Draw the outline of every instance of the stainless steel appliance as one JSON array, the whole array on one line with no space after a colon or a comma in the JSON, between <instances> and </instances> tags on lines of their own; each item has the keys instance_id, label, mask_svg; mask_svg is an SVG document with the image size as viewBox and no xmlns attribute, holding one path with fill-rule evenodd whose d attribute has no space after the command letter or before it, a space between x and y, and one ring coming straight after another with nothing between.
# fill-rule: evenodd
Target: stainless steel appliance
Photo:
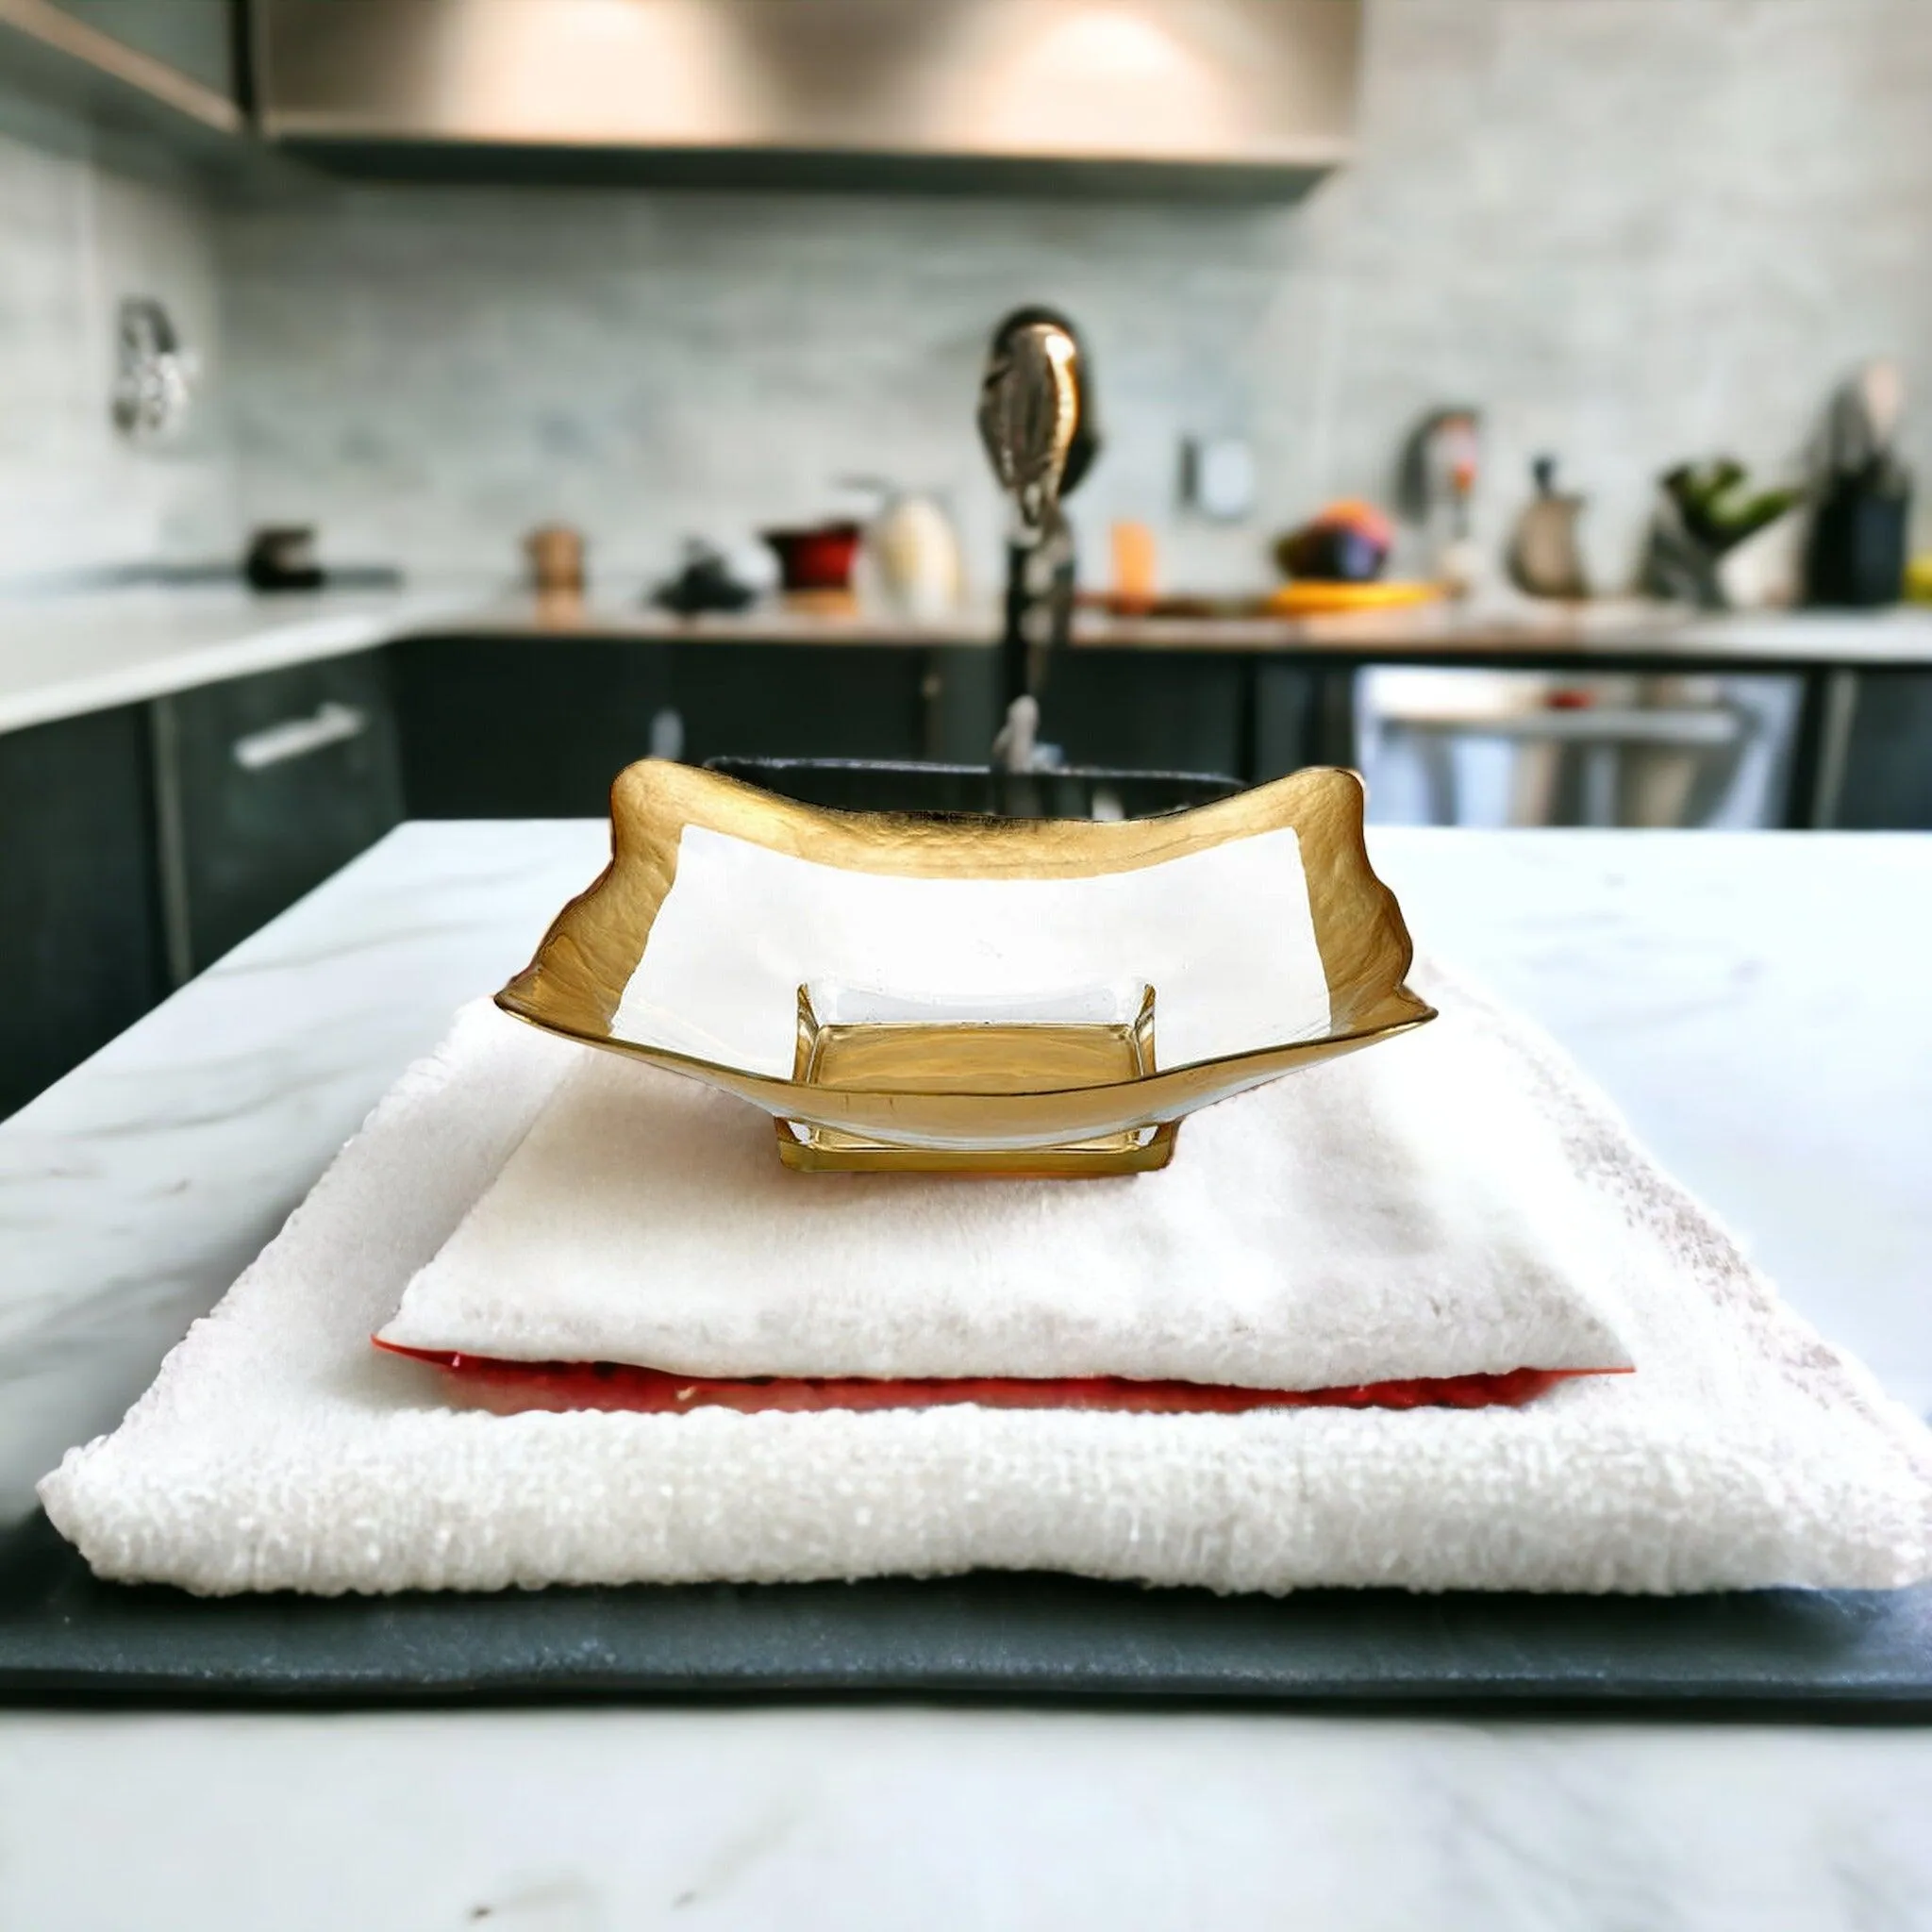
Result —
<instances>
[{"instance_id":1,"label":"stainless steel appliance","mask_svg":"<svg viewBox=\"0 0 1932 1932\"><path fill-rule=\"evenodd\" d=\"M252 0L256 98L263 132L351 166L493 162L499 172L654 157L674 175L757 175L781 184L852 179L852 166L991 187L1045 166L1062 189L1093 177L1292 192L1346 157L1353 136L1362 0Z\"/></svg>"}]
</instances>

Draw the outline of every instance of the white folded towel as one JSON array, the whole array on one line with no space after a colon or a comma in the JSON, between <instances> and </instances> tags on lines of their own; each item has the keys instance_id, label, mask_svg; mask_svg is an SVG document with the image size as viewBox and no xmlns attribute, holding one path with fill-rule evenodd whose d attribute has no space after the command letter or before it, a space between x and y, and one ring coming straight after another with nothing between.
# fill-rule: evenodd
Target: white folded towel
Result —
<instances>
[{"instance_id":1,"label":"white folded towel","mask_svg":"<svg viewBox=\"0 0 1932 1932\"><path fill-rule=\"evenodd\" d=\"M367 1340L462 1220L583 1052L474 1009L438 1057L412 1069L215 1312L195 1325L118 1431L69 1455L41 1490L51 1517L102 1574L216 1591L280 1588L325 1591L702 1579L776 1580L1006 1567L1274 1592L1309 1585L1663 1591L1778 1585L1892 1587L1932 1576L1932 1436L1784 1307L1708 1215L1654 1168L1609 1108L1538 1035L1452 989L1431 989L1483 1081L1527 1097L1568 1164L1609 1208L1601 1260L1619 1299L1638 1374L1574 1380L1522 1409L1376 1411L1298 1408L1174 1417L958 1407L860 1413L489 1413L445 1407L438 1372L374 1352ZM1365 1081L1396 1041L1332 1070Z\"/></svg>"},{"instance_id":2,"label":"white folded towel","mask_svg":"<svg viewBox=\"0 0 1932 1932\"><path fill-rule=\"evenodd\" d=\"M621 1361L697 1376L1120 1376L1301 1391L1407 1378L1628 1366L1607 1268L1610 1209L1576 1176L1522 1090L1489 1078L1479 1041L1468 1028L1441 1023L1348 1059L1307 1070L1188 1121L1170 1168L1154 1174L1071 1182L798 1174L780 1165L769 1120L726 1094L603 1054L574 1071L446 1245L412 1281L382 1339L407 1347L536 1361Z\"/></svg>"}]
</instances>

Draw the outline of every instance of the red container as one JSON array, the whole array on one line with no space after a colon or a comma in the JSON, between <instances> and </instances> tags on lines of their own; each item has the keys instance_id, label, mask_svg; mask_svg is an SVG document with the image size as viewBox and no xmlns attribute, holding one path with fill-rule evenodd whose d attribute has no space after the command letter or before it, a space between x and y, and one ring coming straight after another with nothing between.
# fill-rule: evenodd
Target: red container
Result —
<instances>
[{"instance_id":1,"label":"red container","mask_svg":"<svg viewBox=\"0 0 1932 1932\"><path fill-rule=\"evenodd\" d=\"M863 532L857 522L836 522L807 528L768 530L761 533L762 540L774 551L780 564L782 588L788 591L841 591L849 590L853 569Z\"/></svg>"}]
</instances>

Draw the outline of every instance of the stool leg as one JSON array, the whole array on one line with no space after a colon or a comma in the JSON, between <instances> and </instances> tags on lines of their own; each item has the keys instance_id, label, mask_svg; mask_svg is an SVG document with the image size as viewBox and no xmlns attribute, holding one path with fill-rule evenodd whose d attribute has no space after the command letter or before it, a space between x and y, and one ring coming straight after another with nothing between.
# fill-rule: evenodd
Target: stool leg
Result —
<instances>
[{"instance_id":1,"label":"stool leg","mask_svg":"<svg viewBox=\"0 0 1932 1932\"><path fill-rule=\"evenodd\" d=\"M1457 823L1457 791L1455 765L1455 741L1450 734L1431 731L1414 734L1425 785L1430 824L1452 826Z\"/></svg>"},{"instance_id":2,"label":"stool leg","mask_svg":"<svg viewBox=\"0 0 1932 1932\"><path fill-rule=\"evenodd\" d=\"M1618 823L1619 753L1614 745L1601 744L1588 747L1584 753L1582 822L1589 826L1613 826Z\"/></svg>"}]
</instances>

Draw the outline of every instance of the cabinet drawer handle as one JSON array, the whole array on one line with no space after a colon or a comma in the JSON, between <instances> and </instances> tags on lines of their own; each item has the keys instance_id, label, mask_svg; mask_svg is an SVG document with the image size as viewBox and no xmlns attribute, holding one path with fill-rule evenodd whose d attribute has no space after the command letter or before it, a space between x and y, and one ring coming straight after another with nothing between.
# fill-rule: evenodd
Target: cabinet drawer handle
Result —
<instances>
[{"instance_id":1,"label":"cabinet drawer handle","mask_svg":"<svg viewBox=\"0 0 1932 1932\"><path fill-rule=\"evenodd\" d=\"M309 755L327 746L358 738L369 727L369 714L361 708L332 701L322 704L312 716L285 721L238 738L231 746L234 761L244 770L254 772Z\"/></svg>"}]
</instances>

